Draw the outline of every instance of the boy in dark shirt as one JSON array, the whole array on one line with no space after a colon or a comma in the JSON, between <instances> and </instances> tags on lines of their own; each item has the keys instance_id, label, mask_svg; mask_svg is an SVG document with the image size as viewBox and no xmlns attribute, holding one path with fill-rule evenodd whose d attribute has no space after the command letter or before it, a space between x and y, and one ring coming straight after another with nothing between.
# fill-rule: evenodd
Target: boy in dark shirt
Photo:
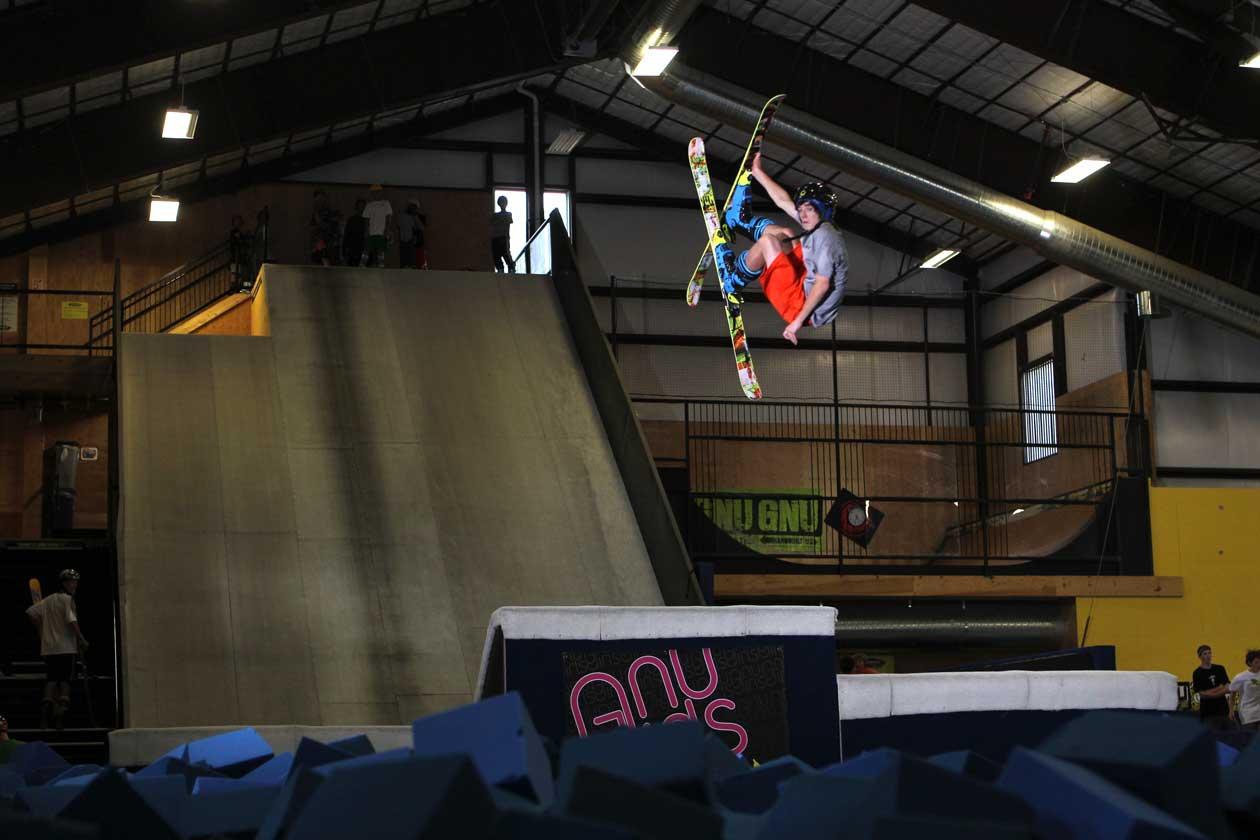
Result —
<instances>
[{"instance_id":1,"label":"boy in dark shirt","mask_svg":"<svg viewBox=\"0 0 1260 840\"><path fill-rule=\"evenodd\" d=\"M354 213L346 219L342 241L344 265L357 267L362 264L366 244L367 228L367 221L363 216L363 212L366 206L366 200L360 199L355 202Z\"/></svg>"},{"instance_id":2,"label":"boy in dark shirt","mask_svg":"<svg viewBox=\"0 0 1260 840\"><path fill-rule=\"evenodd\" d=\"M1229 715L1229 701L1226 695L1230 684L1228 674L1223 666L1212 664L1212 649L1207 645L1200 645L1197 652L1201 665L1194 670L1192 677L1192 687L1200 695L1200 714L1201 722L1210 729L1223 730L1233 728Z\"/></svg>"}]
</instances>

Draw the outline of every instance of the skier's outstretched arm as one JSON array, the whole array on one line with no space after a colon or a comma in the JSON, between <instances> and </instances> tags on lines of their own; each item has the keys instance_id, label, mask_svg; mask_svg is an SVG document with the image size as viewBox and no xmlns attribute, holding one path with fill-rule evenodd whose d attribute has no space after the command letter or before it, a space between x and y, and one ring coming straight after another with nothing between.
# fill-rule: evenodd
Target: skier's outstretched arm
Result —
<instances>
[{"instance_id":1,"label":"skier's outstretched arm","mask_svg":"<svg viewBox=\"0 0 1260 840\"><path fill-rule=\"evenodd\" d=\"M770 176L761 166L761 155L759 151L754 157L751 168L752 175L766 191L773 202L784 212L799 223L799 218L795 206L789 193Z\"/></svg>"},{"instance_id":2,"label":"skier's outstretched arm","mask_svg":"<svg viewBox=\"0 0 1260 840\"><path fill-rule=\"evenodd\" d=\"M797 343L797 333L808 321L813 312L826 296L831 289L831 278L816 276L814 282L798 316L795 320L788 324L784 331L783 336L795 346Z\"/></svg>"}]
</instances>

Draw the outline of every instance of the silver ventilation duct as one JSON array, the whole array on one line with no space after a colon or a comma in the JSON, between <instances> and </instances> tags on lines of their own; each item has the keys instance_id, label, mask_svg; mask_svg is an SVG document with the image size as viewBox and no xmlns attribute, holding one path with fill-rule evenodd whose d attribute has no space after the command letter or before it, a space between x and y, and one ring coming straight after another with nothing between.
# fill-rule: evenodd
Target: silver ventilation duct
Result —
<instances>
[{"instance_id":1,"label":"silver ventilation duct","mask_svg":"<svg viewBox=\"0 0 1260 840\"><path fill-rule=\"evenodd\" d=\"M906 602L888 599L868 601L847 601L831 604L838 609L836 636L840 648L856 649L867 648L882 649L904 647L914 648L1017 647L1052 650L1073 643L1075 616L1070 604L1062 601L1030 601L1022 602L975 600L965 602L928 599L915 601L909 609Z\"/></svg>"},{"instance_id":2,"label":"silver ventilation duct","mask_svg":"<svg viewBox=\"0 0 1260 840\"><path fill-rule=\"evenodd\" d=\"M770 133L772 141L799 154L830 165L1037 251L1049 260L1135 292L1150 291L1166 301L1255 337L1260 337L1260 297L1059 214L1036 207L990 189L981 184L790 107L780 109ZM660 76L641 80L645 86L667 100L726 123L752 131L763 97L708 75L674 63ZM661 3L671 15L647 15L651 22L666 20L677 27L678 7L695 4ZM639 53L626 52L627 61Z\"/></svg>"}]
</instances>

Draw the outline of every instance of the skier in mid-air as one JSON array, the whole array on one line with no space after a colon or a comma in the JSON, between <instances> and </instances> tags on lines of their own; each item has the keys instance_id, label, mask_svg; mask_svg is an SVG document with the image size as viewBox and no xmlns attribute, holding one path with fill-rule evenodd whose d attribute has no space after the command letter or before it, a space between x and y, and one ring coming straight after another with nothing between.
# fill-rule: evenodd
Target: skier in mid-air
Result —
<instances>
[{"instance_id":1,"label":"skier in mid-air","mask_svg":"<svg viewBox=\"0 0 1260 840\"><path fill-rule=\"evenodd\" d=\"M736 185L724 219L729 227L755 241L750 248L737 256L728 244L716 245L715 254L725 268L720 273L724 294L738 292L751 280L758 279L767 298L786 323L782 336L795 345L799 330L805 326L820 327L832 322L837 316L844 294L847 271L847 253L843 237L832 221L839 201L835 193L819 182L803 184L792 195L763 170L760 152L753 159L750 173L764 188L775 205L800 224L805 233L798 235L793 229L751 214L751 183L746 174Z\"/></svg>"}]
</instances>

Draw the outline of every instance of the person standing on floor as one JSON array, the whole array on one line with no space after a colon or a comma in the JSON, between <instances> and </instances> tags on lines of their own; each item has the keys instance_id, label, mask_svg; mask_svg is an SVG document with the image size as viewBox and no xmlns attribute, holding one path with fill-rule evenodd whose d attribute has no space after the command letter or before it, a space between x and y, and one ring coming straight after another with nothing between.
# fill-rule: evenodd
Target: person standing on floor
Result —
<instances>
[{"instance_id":1,"label":"person standing on floor","mask_svg":"<svg viewBox=\"0 0 1260 840\"><path fill-rule=\"evenodd\" d=\"M354 211L346 220L342 239L343 257L343 262L345 266L357 267L363 264L365 252L367 231L367 221L364 217L366 202L362 198L355 201Z\"/></svg>"},{"instance_id":2,"label":"person standing on floor","mask_svg":"<svg viewBox=\"0 0 1260 840\"><path fill-rule=\"evenodd\" d=\"M389 245L389 235L393 227L394 215L392 205L384 196L382 184L373 184L370 189L373 199L367 203L363 211L363 215L367 223L367 253L366 266L384 269Z\"/></svg>"},{"instance_id":3,"label":"person standing on floor","mask_svg":"<svg viewBox=\"0 0 1260 840\"><path fill-rule=\"evenodd\" d=\"M510 229L513 222L512 214L507 211L508 200L506 196L501 196L496 200L500 210L492 215L491 222L491 244L492 260L495 272L515 273L515 264L510 252ZM502 261L503 269L499 268Z\"/></svg>"},{"instance_id":4,"label":"person standing on floor","mask_svg":"<svg viewBox=\"0 0 1260 840\"><path fill-rule=\"evenodd\" d=\"M1202 723L1210 729L1217 730L1224 730L1233 728L1230 718L1230 703L1227 695L1230 687L1229 677L1224 667L1212 662L1212 648L1206 644L1198 646L1197 653L1200 664L1192 673L1192 688L1200 697L1200 718Z\"/></svg>"},{"instance_id":5,"label":"person standing on floor","mask_svg":"<svg viewBox=\"0 0 1260 840\"><path fill-rule=\"evenodd\" d=\"M88 649L88 643L80 629L74 597L81 577L75 569L63 569L59 575L62 591L41 599L26 610L27 615L40 632L40 651L46 667L46 680L41 710L41 728L48 729L50 722L60 730L64 724L64 717L70 705L70 685L74 671L76 655Z\"/></svg>"},{"instance_id":6,"label":"person standing on floor","mask_svg":"<svg viewBox=\"0 0 1260 840\"><path fill-rule=\"evenodd\" d=\"M1245 657L1246 669L1234 677L1229 687L1229 692L1237 697L1237 703L1234 715L1242 729L1254 732L1260 732L1260 649L1247 650Z\"/></svg>"}]
</instances>

